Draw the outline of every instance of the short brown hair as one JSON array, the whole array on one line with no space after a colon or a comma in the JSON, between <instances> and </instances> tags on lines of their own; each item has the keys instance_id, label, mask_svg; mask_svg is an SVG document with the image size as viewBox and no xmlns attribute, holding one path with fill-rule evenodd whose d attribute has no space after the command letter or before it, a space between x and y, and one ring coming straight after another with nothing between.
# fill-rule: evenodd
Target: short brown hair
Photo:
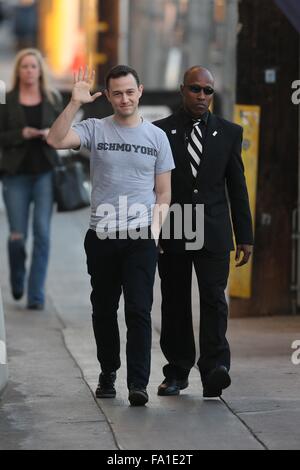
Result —
<instances>
[{"instance_id":1,"label":"short brown hair","mask_svg":"<svg viewBox=\"0 0 300 470\"><path fill-rule=\"evenodd\" d=\"M137 72L132 68L128 66L124 65L119 65L112 68L107 75L105 79L105 85L107 90L109 87L109 83L111 79L115 79L132 74L136 81L138 86L141 84L140 79Z\"/></svg>"}]
</instances>

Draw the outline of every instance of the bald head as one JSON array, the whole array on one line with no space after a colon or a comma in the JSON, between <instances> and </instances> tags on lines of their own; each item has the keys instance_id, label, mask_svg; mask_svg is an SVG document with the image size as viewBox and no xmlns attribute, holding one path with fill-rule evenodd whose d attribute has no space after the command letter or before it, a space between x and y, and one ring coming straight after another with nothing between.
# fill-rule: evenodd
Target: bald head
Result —
<instances>
[{"instance_id":1,"label":"bald head","mask_svg":"<svg viewBox=\"0 0 300 470\"><path fill-rule=\"evenodd\" d=\"M194 66L187 70L184 76L184 82L181 87L181 91L183 99L183 105L188 114L192 115L195 118L199 118L205 114L208 111L212 101L214 92L214 78L212 73L206 68L199 66Z\"/></svg>"},{"instance_id":2,"label":"bald head","mask_svg":"<svg viewBox=\"0 0 300 470\"><path fill-rule=\"evenodd\" d=\"M204 79L208 81L214 86L214 84L215 80L213 75L208 69L201 66L193 66L185 72L184 79L184 84L194 75L200 76Z\"/></svg>"}]
</instances>

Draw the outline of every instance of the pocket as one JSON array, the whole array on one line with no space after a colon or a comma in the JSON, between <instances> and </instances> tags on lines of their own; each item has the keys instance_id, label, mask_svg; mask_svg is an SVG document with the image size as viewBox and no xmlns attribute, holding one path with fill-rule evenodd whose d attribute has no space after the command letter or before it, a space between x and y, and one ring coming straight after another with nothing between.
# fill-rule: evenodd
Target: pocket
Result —
<instances>
[{"instance_id":1,"label":"pocket","mask_svg":"<svg viewBox=\"0 0 300 470\"><path fill-rule=\"evenodd\" d=\"M89 238L90 230L88 230L85 236L84 243L84 247L86 255L88 251Z\"/></svg>"},{"instance_id":2,"label":"pocket","mask_svg":"<svg viewBox=\"0 0 300 470\"><path fill-rule=\"evenodd\" d=\"M97 237L96 232L92 231L94 230L89 229L86 234L84 242L84 247L87 259L87 264L90 272L90 267L92 263L96 256L97 248L96 244L97 240Z\"/></svg>"},{"instance_id":3,"label":"pocket","mask_svg":"<svg viewBox=\"0 0 300 470\"><path fill-rule=\"evenodd\" d=\"M145 249L154 256L156 260L158 259L159 251L159 249L155 242L156 241L152 238L150 238L146 240L141 240Z\"/></svg>"}]
</instances>

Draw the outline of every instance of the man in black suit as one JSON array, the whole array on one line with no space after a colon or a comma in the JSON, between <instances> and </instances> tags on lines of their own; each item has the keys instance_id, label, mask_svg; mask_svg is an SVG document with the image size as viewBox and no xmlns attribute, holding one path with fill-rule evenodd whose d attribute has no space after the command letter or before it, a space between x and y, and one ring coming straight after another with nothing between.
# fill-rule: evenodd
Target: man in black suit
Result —
<instances>
[{"instance_id":1,"label":"man in black suit","mask_svg":"<svg viewBox=\"0 0 300 470\"><path fill-rule=\"evenodd\" d=\"M163 370L165 379L157 391L160 396L179 395L180 391L188 387L188 376L195 363L196 354L192 318L191 295L192 271L193 265L196 272L200 294L200 357L198 365L203 385L204 397L220 397L224 389L230 386L230 348L226 338L228 310L225 294L229 274L230 254L234 249L232 226L235 234L237 268L249 262L252 251L253 239L252 221L241 153L241 147L243 136L243 129L239 126L212 114L209 109L214 93L214 78L207 69L197 66L186 72L181 90L183 101L183 108L167 118L154 123L166 132L172 148L176 166L172 176L172 204L189 205L194 212L190 223L195 229L199 205L204 205L204 247L190 250L184 237L180 239L174 235L175 224L170 238L161 240L162 253L159 260L162 294L162 317L161 346L168 363ZM185 231L191 227L183 226Z\"/></svg>"}]
</instances>

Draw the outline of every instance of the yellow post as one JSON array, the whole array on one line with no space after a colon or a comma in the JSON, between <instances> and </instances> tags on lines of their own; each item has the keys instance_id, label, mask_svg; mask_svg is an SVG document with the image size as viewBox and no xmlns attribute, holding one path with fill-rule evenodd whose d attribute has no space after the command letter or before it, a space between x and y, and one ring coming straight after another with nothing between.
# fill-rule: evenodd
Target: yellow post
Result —
<instances>
[{"instance_id":1,"label":"yellow post","mask_svg":"<svg viewBox=\"0 0 300 470\"><path fill-rule=\"evenodd\" d=\"M79 0L47 0L44 6L41 7L41 36L44 52L47 57L50 66L54 74L58 75L62 75L68 72L72 65L76 51L76 41L79 24Z\"/></svg>"},{"instance_id":2,"label":"yellow post","mask_svg":"<svg viewBox=\"0 0 300 470\"><path fill-rule=\"evenodd\" d=\"M57 76L70 76L71 70L76 70L81 66L88 65L91 67L95 65L97 32L103 25L98 21L97 4L97 0L44 0L39 2L40 18L40 47L47 58L52 71Z\"/></svg>"},{"instance_id":3,"label":"yellow post","mask_svg":"<svg viewBox=\"0 0 300 470\"><path fill-rule=\"evenodd\" d=\"M260 106L240 105L235 105L235 122L244 128L243 152L242 153L249 195L250 206L254 224L255 218L257 186L258 163L259 141L260 111ZM232 254L232 266L229 285L231 297L237 297L247 299L251 297L252 258L249 264L241 268L235 268L234 254Z\"/></svg>"}]
</instances>

